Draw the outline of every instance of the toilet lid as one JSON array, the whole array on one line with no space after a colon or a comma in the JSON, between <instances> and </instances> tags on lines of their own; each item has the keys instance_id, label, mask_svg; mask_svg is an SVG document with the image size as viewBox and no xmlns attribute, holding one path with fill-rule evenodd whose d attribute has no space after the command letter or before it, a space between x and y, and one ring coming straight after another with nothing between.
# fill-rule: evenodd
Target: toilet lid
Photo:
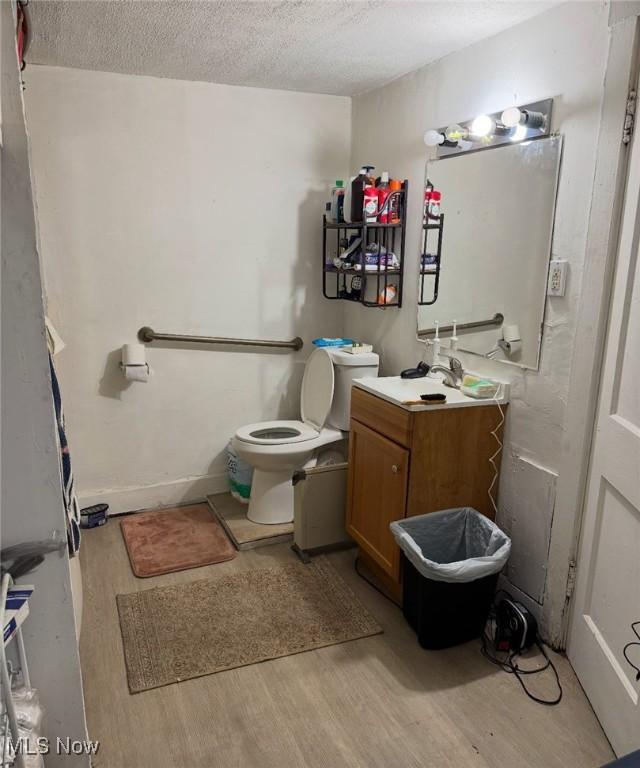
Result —
<instances>
[{"instance_id":1,"label":"toilet lid","mask_svg":"<svg viewBox=\"0 0 640 768\"><path fill-rule=\"evenodd\" d=\"M320 431L324 426L332 405L334 390L334 371L332 359L324 349L320 348L314 351L306 362L301 391L301 415L303 421Z\"/></svg>"}]
</instances>

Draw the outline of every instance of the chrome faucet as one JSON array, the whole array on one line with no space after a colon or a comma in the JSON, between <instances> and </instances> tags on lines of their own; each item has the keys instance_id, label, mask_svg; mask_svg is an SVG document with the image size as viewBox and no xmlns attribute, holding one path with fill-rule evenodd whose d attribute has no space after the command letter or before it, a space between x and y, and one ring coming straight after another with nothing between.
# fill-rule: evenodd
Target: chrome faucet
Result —
<instances>
[{"instance_id":1,"label":"chrome faucet","mask_svg":"<svg viewBox=\"0 0 640 768\"><path fill-rule=\"evenodd\" d=\"M444 375L444 384L449 387L459 389L463 380L464 372L462 365L459 359L451 356L449 364L449 367L439 364L430 367L429 373L440 373Z\"/></svg>"}]
</instances>

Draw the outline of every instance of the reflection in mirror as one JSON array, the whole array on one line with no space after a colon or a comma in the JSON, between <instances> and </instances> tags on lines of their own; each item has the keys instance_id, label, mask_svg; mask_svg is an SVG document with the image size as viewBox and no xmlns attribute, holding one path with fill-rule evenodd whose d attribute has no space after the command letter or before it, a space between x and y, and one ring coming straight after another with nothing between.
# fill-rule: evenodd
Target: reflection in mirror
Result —
<instances>
[{"instance_id":1,"label":"reflection in mirror","mask_svg":"<svg viewBox=\"0 0 640 768\"><path fill-rule=\"evenodd\" d=\"M440 229L433 226L437 219L426 218L429 227L420 263L419 296L433 297L435 280L439 281L437 297L433 304L418 306L418 338L423 341L433 338L436 321L441 325L442 353L449 353L451 332L445 329L455 320L457 324L458 349L528 368L538 368L539 355L562 138L552 137L429 161L427 165L427 183L440 193L439 202L446 224ZM441 254L439 276L433 266L439 234Z\"/></svg>"}]
</instances>

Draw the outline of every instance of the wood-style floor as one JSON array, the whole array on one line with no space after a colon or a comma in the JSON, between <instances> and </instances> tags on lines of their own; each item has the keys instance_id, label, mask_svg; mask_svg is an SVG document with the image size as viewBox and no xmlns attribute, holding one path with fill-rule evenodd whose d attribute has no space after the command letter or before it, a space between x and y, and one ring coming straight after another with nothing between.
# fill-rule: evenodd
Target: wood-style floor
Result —
<instances>
[{"instance_id":1,"label":"wood-style floor","mask_svg":"<svg viewBox=\"0 0 640 768\"><path fill-rule=\"evenodd\" d=\"M588 768L595 768L614 758L609 745L566 659L557 657L565 694L559 707L543 707L527 699L514 678L497 670L481 657L477 641L443 652L422 651L400 611L353 573L354 549L330 555L333 564L384 628L384 634L131 695L128 691L115 594L294 561L287 543L241 552L233 561L148 579L137 579L131 571L117 520L87 533L83 537L82 564L85 590L81 653L89 736L102 742L94 764L97 768L342 768Z\"/></svg>"}]
</instances>

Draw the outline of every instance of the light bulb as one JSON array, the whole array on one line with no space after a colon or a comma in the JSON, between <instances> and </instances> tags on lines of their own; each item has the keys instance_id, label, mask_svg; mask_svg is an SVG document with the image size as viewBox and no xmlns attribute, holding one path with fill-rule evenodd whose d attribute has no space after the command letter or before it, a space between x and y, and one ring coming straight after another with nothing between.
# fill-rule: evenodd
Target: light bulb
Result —
<instances>
[{"instance_id":1,"label":"light bulb","mask_svg":"<svg viewBox=\"0 0 640 768\"><path fill-rule=\"evenodd\" d=\"M472 122L470 131L472 135L481 138L490 135L493 131L495 127L495 124L492 118L484 114L476 117Z\"/></svg>"},{"instance_id":2,"label":"light bulb","mask_svg":"<svg viewBox=\"0 0 640 768\"><path fill-rule=\"evenodd\" d=\"M426 145L431 147L443 144L446 138L442 132L433 129L425 132L424 137L424 142Z\"/></svg>"},{"instance_id":3,"label":"light bulb","mask_svg":"<svg viewBox=\"0 0 640 768\"><path fill-rule=\"evenodd\" d=\"M446 138L451 141L457 141L461 139L466 139L468 136L468 130L457 124L452 124L446 128Z\"/></svg>"},{"instance_id":4,"label":"light bulb","mask_svg":"<svg viewBox=\"0 0 640 768\"><path fill-rule=\"evenodd\" d=\"M516 142L521 141L526 138L527 134L527 126L522 124L516 126L509 138L511 141Z\"/></svg>"},{"instance_id":5,"label":"light bulb","mask_svg":"<svg viewBox=\"0 0 640 768\"><path fill-rule=\"evenodd\" d=\"M522 120L523 114L517 107L512 107L505 109L502 113L501 118L501 122L507 127L512 128L518 126Z\"/></svg>"},{"instance_id":6,"label":"light bulb","mask_svg":"<svg viewBox=\"0 0 640 768\"><path fill-rule=\"evenodd\" d=\"M544 127L546 121L546 117L543 113L534 111L522 110L516 107L512 107L503 111L501 118L502 123L507 127L512 128L521 125L526 125L527 128L536 129L540 129Z\"/></svg>"}]
</instances>

